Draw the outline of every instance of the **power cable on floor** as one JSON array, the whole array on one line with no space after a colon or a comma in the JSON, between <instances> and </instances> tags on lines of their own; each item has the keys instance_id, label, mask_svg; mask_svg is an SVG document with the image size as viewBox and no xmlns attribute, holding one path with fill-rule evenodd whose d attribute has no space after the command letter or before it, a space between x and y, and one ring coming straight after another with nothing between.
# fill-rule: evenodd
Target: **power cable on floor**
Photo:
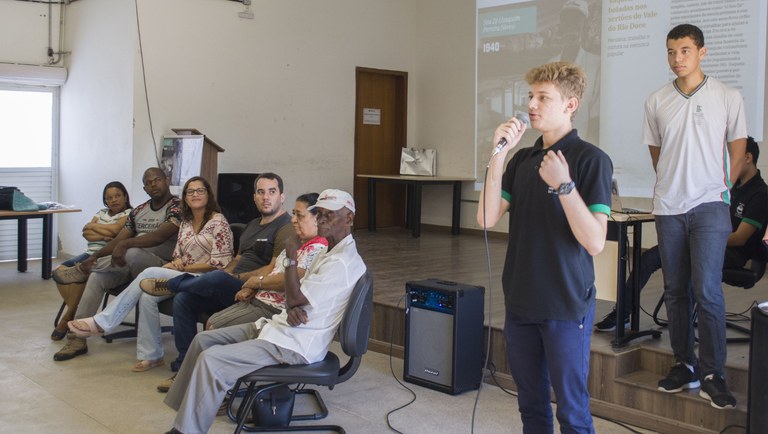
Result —
<instances>
[{"instance_id":1,"label":"power cable on floor","mask_svg":"<svg viewBox=\"0 0 768 434\"><path fill-rule=\"evenodd\" d=\"M395 321L393 320L390 335L389 365L392 376L397 382L398 384L411 393L412 397L409 402L387 412L386 416L386 420L388 428L396 433L403 434L403 433L393 427L390 421L390 416L396 412L412 404L416 400L416 396L415 392L404 384L397 376L394 371L392 362L393 354L394 328ZM405 297L404 294L399 300L395 308L398 310Z\"/></svg>"}]
</instances>

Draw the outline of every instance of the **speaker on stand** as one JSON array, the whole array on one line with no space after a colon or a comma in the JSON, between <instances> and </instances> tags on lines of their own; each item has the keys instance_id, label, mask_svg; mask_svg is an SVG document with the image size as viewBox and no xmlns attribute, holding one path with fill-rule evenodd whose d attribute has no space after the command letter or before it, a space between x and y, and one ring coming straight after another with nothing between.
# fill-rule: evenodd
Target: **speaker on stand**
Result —
<instances>
[{"instance_id":1,"label":"speaker on stand","mask_svg":"<svg viewBox=\"0 0 768 434\"><path fill-rule=\"evenodd\" d=\"M254 183L259 174L249 173L222 173L218 175L217 190L217 201L222 209L222 213L230 224L235 223L248 223L255 218L260 217L260 214L255 205L254 200Z\"/></svg>"},{"instance_id":2,"label":"speaker on stand","mask_svg":"<svg viewBox=\"0 0 768 434\"><path fill-rule=\"evenodd\" d=\"M768 301L759 304L752 309L751 332L749 363L748 406L747 417L747 433L768 433L768 387Z\"/></svg>"},{"instance_id":3,"label":"speaker on stand","mask_svg":"<svg viewBox=\"0 0 768 434\"><path fill-rule=\"evenodd\" d=\"M452 282L431 279L406 283L406 328L403 380L450 394L455 394L478 388L482 379L484 302L484 288Z\"/></svg>"}]
</instances>

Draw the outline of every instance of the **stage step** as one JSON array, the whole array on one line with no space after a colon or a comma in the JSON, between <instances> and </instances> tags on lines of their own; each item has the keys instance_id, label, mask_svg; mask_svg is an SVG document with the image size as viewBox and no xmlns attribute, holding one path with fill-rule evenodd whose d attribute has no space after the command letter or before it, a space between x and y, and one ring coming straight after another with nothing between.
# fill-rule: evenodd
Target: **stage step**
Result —
<instances>
[{"instance_id":1,"label":"stage step","mask_svg":"<svg viewBox=\"0 0 768 434\"><path fill-rule=\"evenodd\" d=\"M602 383L598 388L593 387L593 398L606 404L613 410L632 412L635 417L644 414L652 417L644 421L638 420L638 425L661 432L718 432L730 425L746 426L747 400L747 372L742 369L726 367L727 382L738 402L736 408L729 410L719 410L712 407L709 401L698 396L699 389L685 391L673 394L657 391L657 383L675 362L671 353L652 348L639 347L617 354L593 353L592 363L604 369L614 368L613 373L603 371L598 376ZM593 366L592 375L597 373ZM652 424L647 423L654 418Z\"/></svg>"},{"instance_id":2,"label":"stage step","mask_svg":"<svg viewBox=\"0 0 768 434\"><path fill-rule=\"evenodd\" d=\"M590 362L589 391L591 396L591 409L594 415L627 423L660 433L689 434L708 434L719 433L726 427L731 425L746 426L748 370L731 364L726 364L726 380L738 402L737 407L731 410L719 410L712 407L708 401L698 396L698 390L671 394L657 391L657 383L674 364L674 357L666 343L659 344L657 340L638 340L626 347L618 349L611 347L609 339L597 333L592 339ZM371 350L402 358L404 337L404 307L398 303L388 304L375 302L369 346ZM515 389L514 383L509 374L501 328L486 328L485 337L492 336L491 359L495 367L496 381L506 388ZM743 359L741 348L737 347L733 352ZM744 432L731 427L727 432ZM486 382L493 384L493 380L486 376Z\"/></svg>"}]
</instances>

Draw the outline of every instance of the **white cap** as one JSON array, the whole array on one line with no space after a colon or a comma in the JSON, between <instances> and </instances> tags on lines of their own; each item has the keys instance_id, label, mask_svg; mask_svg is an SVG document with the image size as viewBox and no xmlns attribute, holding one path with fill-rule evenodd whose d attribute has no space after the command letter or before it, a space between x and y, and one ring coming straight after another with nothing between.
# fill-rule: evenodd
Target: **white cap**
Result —
<instances>
[{"instance_id":1,"label":"white cap","mask_svg":"<svg viewBox=\"0 0 768 434\"><path fill-rule=\"evenodd\" d=\"M308 208L310 210L318 207L335 211L339 210L344 207L348 209L353 213L355 213L355 205L354 200L350 194L344 191L336 189L326 189L320 193L316 204Z\"/></svg>"}]
</instances>

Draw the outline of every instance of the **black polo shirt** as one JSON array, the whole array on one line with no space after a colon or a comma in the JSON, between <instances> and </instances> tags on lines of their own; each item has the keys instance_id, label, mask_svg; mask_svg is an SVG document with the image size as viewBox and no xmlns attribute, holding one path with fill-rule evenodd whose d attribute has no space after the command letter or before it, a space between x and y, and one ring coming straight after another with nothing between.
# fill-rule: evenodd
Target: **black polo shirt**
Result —
<instances>
[{"instance_id":1,"label":"black polo shirt","mask_svg":"<svg viewBox=\"0 0 768 434\"><path fill-rule=\"evenodd\" d=\"M731 205L730 205L732 229L734 232L742 221L754 226L756 230L743 246L733 247L727 249L737 252L747 260L753 256L761 242L768 217L768 187L762 178L759 169L758 173L743 185L737 184L731 189Z\"/></svg>"},{"instance_id":2,"label":"black polo shirt","mask_svg":"<svg viewBox=\"0 0 768 434\"><path fill-rule=\"evenodd\" d=\"M578 320L584 317L595 298L594 283L594 268L592 258L576 239L571 230L557 195L548 193L548 187L539 174L539 166L544 156L543 141L540 137L532 147L519 150L509 162L502 179L502 196L509 204L509 242L502 279L506 309L520 316L536 319ZM545 151L562 151L568 164L571 177L579 193L590 210L610 215L611 183L613 169L611 160L605 152L579 138L575 129Z\"/></svg>"}]
</instances>

